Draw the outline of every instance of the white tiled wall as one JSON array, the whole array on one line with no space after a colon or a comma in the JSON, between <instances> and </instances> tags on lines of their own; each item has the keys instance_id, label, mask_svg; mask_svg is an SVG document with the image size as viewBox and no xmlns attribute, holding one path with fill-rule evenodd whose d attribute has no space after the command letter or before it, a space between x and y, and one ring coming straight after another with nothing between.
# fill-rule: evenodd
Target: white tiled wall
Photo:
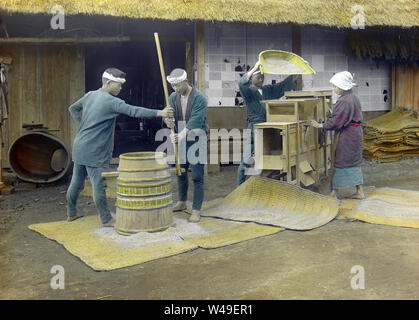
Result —
<instances>
[{"instance_id":1,"label":"white tiled wall","mask_svg":"<svg viewBox=\"0 0 419 320\"><path fill-rule=\"evenodd\" d=\"M376 63L357 59L350 57L348 59L348 65L350 72L354 73L355 82L359 85L353 89L354 93L359 97L363 111L378 111L391 109L391 65L383 62L377 65Z\"/></svg>"},{"instance_id":2,"label":"white tiled wall","mask_svg":"<svg viewBox=\"0 0 419 320\"><path fill-rule=\"evenodd\" d=\"M261 50L276 49L287 51L292 51L292 31L290 26L276 26L233 24L205 23L205 94L208 99L208 106L233 106L242 103L242 98L236 98L240 76L245 72L247 67L253 67ZM353 89L360 99L363 111L373 111L391 109L391 65L383 63L377 68L376 62L358 60L348 56L345 52L346 31L344 30L315 27L301 27L302 44L302 56L316 71L316 75L303 75L303 90L331 90L330 78L337 72L347 70L355 74L355 81L359 86ZM272 80L281 81L285 76L266 75L266 83L272 83ZM236 71L240 67L243 71Z\"/></svg>"},{"instance_id":3,"label":"white tiled wall","mask_svg":"<svg viewBox=\"0 0 419 320\"><path fill-rule=\"evenodd\" d=\"M291 28L284 26L271 27L239 24L217 24L207 23L205 26L205 93L208 99L208 106L233 106L243 101L240 97L236 100L237 93L239 92L238 83L242 74L246 72L248 67L252 67L257 62L260 51L271 49L275 49L291 51ZM273 80L279 81L286 77L278 76L266 76L266 82L271 84Z\"/></svg>"},{"instance_id":4,"label":"white tiled wall","mask_svg":"<svg viewBox=\"0 0 419 320\"><path fill-rule=\"evenodd\" d=\"M345 48L346 31L342 30L313 27L302 27L302 57L309 62L316 71L316 75L303 75L303 90L331 90L330 78L336 73L347 70L354 75L354 82L359 85L352 90L359 97L363 111L375 111L391 109L391 66L387 63L381 63L378 69L375 62L364 60L359 60L347 55Z\"/></svg>"},{"instance_id":5,"label":"white tiled wall","mask_svg":"<svg viewBox=\"0 0 419 320\"><path fill-rule=\"evenodd\" d=\"M344 52L345 32L325 29L318 29L311 27L303 27L301 31L301 42L302 56L312 67L316 71L316 75L303 75L303 90L330 90L331 88L329 81L335 72L340 71L347 70L347 60Z\"/></svg>"}]
</instances>

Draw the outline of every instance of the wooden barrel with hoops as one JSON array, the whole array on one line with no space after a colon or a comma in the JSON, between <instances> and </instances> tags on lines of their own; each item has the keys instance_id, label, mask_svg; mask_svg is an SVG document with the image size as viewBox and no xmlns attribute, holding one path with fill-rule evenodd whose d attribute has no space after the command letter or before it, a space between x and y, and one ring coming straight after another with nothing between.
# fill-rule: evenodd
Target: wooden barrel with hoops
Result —
<instances>
[{"instance_id":1,"label":"wooden barrel with hoops","mask_svg":"<svg viewBox=\"0 0 419 320\"><path fill-rule=\"evenodd\" d=\"M117 183L116 216L116 221L115 228L118 233L126 235L139 232L152 232L165 230L173 224L173 218L172 209L173 205L170 174L165 152L134 152L120 155L119 167L118 169L119 173Z\"/></svg>"}]
</instances>

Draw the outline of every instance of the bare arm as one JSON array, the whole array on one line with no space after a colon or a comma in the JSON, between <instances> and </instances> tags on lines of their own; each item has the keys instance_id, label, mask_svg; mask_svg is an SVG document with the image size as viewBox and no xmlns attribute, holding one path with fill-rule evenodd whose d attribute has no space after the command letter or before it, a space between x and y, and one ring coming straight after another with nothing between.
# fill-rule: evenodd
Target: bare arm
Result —
<instances>
[{"instance_id":1,"label":"bare arm","mask_svg":"<svg viewBox=\"0 0 419 320\"><path fill-rule=\"evenodd\" d=\"M246 75L248 81L254 73L255 72L256 72L260 65L260 61L257 61L253 68L249 70L246 74Z\"/></svg>"}]
</instances>

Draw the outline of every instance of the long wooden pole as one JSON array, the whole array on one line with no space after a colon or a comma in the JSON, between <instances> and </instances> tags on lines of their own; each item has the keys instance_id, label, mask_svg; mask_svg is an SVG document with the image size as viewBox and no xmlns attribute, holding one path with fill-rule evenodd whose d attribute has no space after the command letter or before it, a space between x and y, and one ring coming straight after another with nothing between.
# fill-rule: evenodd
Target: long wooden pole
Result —
<instances>
[{"instance_id":1,"label":"long wooden pole","mask_svg":"<svg viewBox=\"0 0 419 320\"><path fill-rule=\"evenodd\" d=\"M158 33L154 33L154 34L159 62L162 80L165 98L166 106L170 105L169 104L169 100L168 91L163 61L160 44ZM179 177L181 174L181 168L178 159L178 147L177 143L174 143L174 154L175 156L176 170ZM172 136L174 133L174 129L171 129Z\"/></svg>"}]
</instances>

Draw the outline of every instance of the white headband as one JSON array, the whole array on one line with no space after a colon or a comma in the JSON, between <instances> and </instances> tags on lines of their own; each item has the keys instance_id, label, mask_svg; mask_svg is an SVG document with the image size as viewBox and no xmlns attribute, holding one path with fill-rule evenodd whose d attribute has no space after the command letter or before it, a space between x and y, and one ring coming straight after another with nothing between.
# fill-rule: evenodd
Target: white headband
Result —
<instances>
[{"instance_id":1,"label":"white headband","mask_svg":"<svg viewBox=\"0 0 419 320\"><path fill-rule=\"evenodd\" d=\"M111 74L105 71L102 76L102 77L112 81L117 82L122 84L126 82L127 81L123 78L115 77Z\"/></svg>"},{"instance_id":2,"label":"white headband","mask_svg":"<svg viewBox=\"0 0 419 320\"><path fill-rule=\"evenodd\" d=\"M187 75L186 71L183 71L182 75L178 77L175 77L167 76L167 81L171 84L177 84L187 80Z\"/></svg>"}]
</instances>

